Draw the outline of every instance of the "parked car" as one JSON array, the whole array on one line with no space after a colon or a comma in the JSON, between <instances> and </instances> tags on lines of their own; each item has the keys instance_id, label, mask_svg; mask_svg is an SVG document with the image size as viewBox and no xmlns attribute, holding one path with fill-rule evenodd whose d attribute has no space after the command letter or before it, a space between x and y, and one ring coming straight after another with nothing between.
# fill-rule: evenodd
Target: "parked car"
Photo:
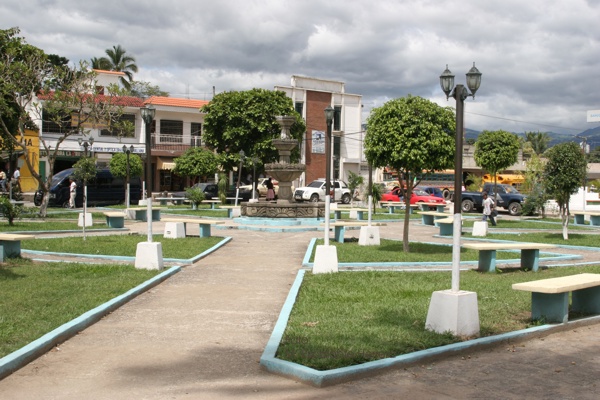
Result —
<instances>
[{"instance_id":1,"label":"parked car","mask_svg":"<svg viewBox=\"0 0 600 400\"><path fill-rule=\"evenodd\" d=\"M126 192L124 179L113 176L108 169L98 169L95 178L87 181L87 205L107 205L120 204L125 202L125 196ZM53 176L50 184L48 205L58 207L68 207L70 195L69 190L69 178L74 175L74 168L69 168L59 172ZM138 204L142 194L141 181L139 177L132 177L130 180L130 204ZM83 203L83 181L77 181L77 188L75 202L76 207L82 207ZM43 192L39 190L34 193L34 205L39 206L42 204Z\"/></svg>"},{"instance_id":2,"label":"parked car","mask_svg":"<svg viewBox=\"0 0 600 400\"><path fill-rule=\"evenodd\" d=\"M210 200L219 198L218 192L218 188L217 184L213 183L196 183L193 187L201 189L205 196L205 199ZM251 189L247 189L241 186L240 187L238 198L238 202L245 201L249 201L252 197L252 193ZM227 190L226 197L229 198L227 203L233 203L236 201L231 199L236 198L236 189L235 188ZM177 192L173 193L173 197L186 197L187 193L185 192Z\"/></svg>"},{"instance_id":3,"label":"parked car","mask_svg":"<svg viewBox=\"0 0 600 400\"><path fill-rule=\"evenodd\" d=\"M462 199L461 208L463 212L472 212L473 210L482 211L482 193L483 191L488 192L490 196L494 199L497 207L502 207L509 211L510 215L516 216L521 214L523 204L527 196L522 195L517 189L510 185L506 184L496 184L497 193L494 197L494 183L485 183L481 192L476 192L466 191L462 192Z\"/></svg>"},{"instance_id":4,"label":"parked car","mask_svg":"<svg viewBox=\"0 0 600 400\"><path fill-rule=\"evenodd\" d=\"M265 181L269 179L267 178L259 178L257 183L256 190L257 188L256 198L262 197L266 197L267 193L267 188L265 184ZM278 182L277 180L271 179L272 182L274 186L275 197L277 198L279 189ZM250 184L246 185L240 186L240 190L242 189L251 191L252 189L252 184Z\"/></svg>"},{"instance_id":5,"label":"parked car","mask_svg":"<svg viewBox=\"0 0 600 400\"><path fill-rule=\"evenodd\" d=\"M442 198L430 195L426 192L418 188L414 188L411 195L410 204L425 203L429 203L446 204L446 201ZM404 190L398 187L397 187L382 195L381 201L404 201L404 195L403 197Z\"/></svg>"},{"instance_id":6,"label":"parked car","mask_svg":"<svg viewBox=\"0 0 600 400\"><path fill-rule=\"evenodd\" d=\"M418 187L422 190L428 193L429 195L437 197L444 199L444 195L441 189L437 187L429 186L425 186L423 187Z\"/></svg>"},{"instance_id":7,"label":"parked car","mask_svg":"<svg viewBox=\"0 0 600 400\"><path fill-rule=\"evenodd\" d=\"M321 201L325 201L325 191L326 183L325 179L320 179L312 182L307 186L299 188L294 191L294 199L299 202L306 201L316 202ZM351 200L351 194L349 189L345 182L341 181L336 181L331 184L331 188L333 191L333 201L340 201L345 204L349 204Z\"/></svg>"}]
</instances>

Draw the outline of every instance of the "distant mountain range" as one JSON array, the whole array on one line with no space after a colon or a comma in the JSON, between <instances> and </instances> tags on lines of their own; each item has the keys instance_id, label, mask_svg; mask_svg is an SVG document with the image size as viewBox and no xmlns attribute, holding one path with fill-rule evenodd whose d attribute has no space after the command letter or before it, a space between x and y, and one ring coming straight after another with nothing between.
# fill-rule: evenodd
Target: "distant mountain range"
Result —
<instances>
[{"instance_id":1,"label":"distant mountain range","mask_svg":"<svg viewBox=\"0 0 600 400\"><path fill-rule=\"evenodd\" d=\"M586 141L591 151L596 147L600 146L600 127L595 128L586 130L580 133L575 135L569 134L563 134L551 132L547 132L551 140L549 144L549 148L557 144L565 142L573 142L571 141L581 142L581 139L575 137L578 136L586 137ZM466 139L474 139L476 140L480 132L474 130L466 129ZM521 133L516 134L521 137L525 137L525 135Z\"/></svg>"}]
</instances>

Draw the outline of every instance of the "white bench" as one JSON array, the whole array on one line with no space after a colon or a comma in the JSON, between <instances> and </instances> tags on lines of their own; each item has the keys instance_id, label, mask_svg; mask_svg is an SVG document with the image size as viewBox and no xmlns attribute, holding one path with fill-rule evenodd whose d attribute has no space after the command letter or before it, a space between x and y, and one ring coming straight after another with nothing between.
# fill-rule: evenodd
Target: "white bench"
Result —
<instances>
[{"instance_id":1,"label":"white bench","mask_svg":"<svg viewBox=\"0 0 600 400\"><path fill-rule=\"evenodd\" d=\"M143 207L138 207L140 208L131 208L127 209L127 213L133 213L133 219L146 222L147 220L147 208ZM161 208L152 207L152 221L160 221Z\"/></svg>"},{"instance_id":2,"label":"white bench","mask_svg":"<svg viewBox=\"0 0 600 400\"><path fill-rule=\"evenodd\" d=\"M221 205L220 204L219 209L226 209L228 212L228 218L232 218L241 216L241 206L237 206L233 205L230 206L226 205Z\"/></svg>"},{"instance_id":3,"label":"white bench","mask_svg":"<svg viewBox=\"0 0 600 400\"><path fill-rule=\"evenodd\" d=\"M340 243L344 243L344 239L346 228L353 227L357 227L368 226L368 221L331 221L329 226L334 228L334 240ZM385 223L373 223L372 221L371 226L385 226ZM321 226L325 226L325 224L321 224Z\"/></svg>"},{"instance_id":4,"label":"white bench","mask_svg":"<svg viewBox=\"0 0 600 400\"><path fill-rule=\"evenodd\" d=\"M445 212L431 211L422 211L417 213L421 216L423 225L435 226L435 220L450 217L452 217L452 214L444 213Z\"/></svg>"},{"instance_id":5,"label":"white bench","mask_svg":"<svg viewBox=\"0 0 600 400\"><path fill-rule=\"evenodd\" d=\"M215 199L211 199L209 200L202 200L201 204L202 203L208 203L211 205L211 209L217 209L216 206L216 205L221 203L221 200Z\"/></svg>"},{"instance_id":6,"label":"white bench","mask_svg":"<svg viewBox=\"0 0 600 400\"><path fill-rule=\"evenodd\" d=\"M437 212L444 212L446 207L446 203L430 203L420 202L416 204L421 208L422 211L429 211L432 209L430 208L435 208Z\"/></svg>"},{"instance_id":7,"label":"white bench","mask_svg":"<svg viewBox=\"0 0 600 400\"><path fill-rule=\"evenodd\" d=\"M4 262L8 258L16 258L20 257L21 253L21 240L33 239L36 237L33 235L0 233L0 262Z\"/></svg>"},{"instance_id":8,"label":"white bench","mask_svg":"<svg viewBox=\"0 0 600 400\"><path fill-rule=\"evenodd\" d=\"M574 216L574 223L577 225L584 225L585 223L585 217L586 215L590 217L590 225L593 226L600 226L600 212L588 211L575 211L573 212L572 212Z\"/></svg>"},{"instance_id":9,"label":"white bench","mask_svg":"<svg viewBox=\"0 0 600 400\"><path fill-rule=\"evenodd\" d=\"M440 231L440 236L452 236L453 232L454 216L449 216L449 217L437 219L433 222L439 227ZM463 219L464 218L461 218L461 224Z\"/></svg>"},{"instance_id":10,"label":"white bench","mask_svg":"<svg viewBox=\"0 0 600 400\"><path fill-rule=\"evenodd\" d=\"M479 251L479 257L478 270L485 272L494 272L496 268L496 250L521 250L521 268L528 270L537 271L539 266L539 253L540 249L545 249L554 248L556 245L541 243L531 243L513 242L509 243L493 242L470 242L461 244L463 248L477 250Z\"/></svg>"},{"instance_id":11,"label":"white bench","mask_svg":"<svg viewBox=\"0 0 600 400\"><path fill-rule=\"evenodd\" d=\"M113 228L122 228L124 227L124 223L125 215L123 212L104 212L106 219L107 226Z\"/></svg>"},{"instance_id":12,"label":"white bench","mask_svg":"<svg viewBox=\"0 0 600 400\"><path fill-rule=\"evenodd\" d=\"M198 224L199 226L200 237L211 237L211 226L213 225L224 224L224 221L212 220L202 219L194 218L196 219L188 218L179 218L167 217L162 219L163 222L169 222L184 223L184 230L187 236L187 223L194 224Z\"/></svg>"},{"instance_id":13,"label":"white bench","mask_svg":"<svg viewBox=\"0 0 600 400\"><path fill-rule=\"evenodd\" d=\"M569 292L572 299L571 310L588 314L600 314L600 274L583 273L581 274L513 284L512 286L513 290L528 291L532 293L532 320L544 319L547 322L567 323L568 319L569 305Z\"/></svg>"},{"instance_id":14,"label":"white bench","mask_svg":"<svg viewBox=\"0 0 600 400\"><path fill-rule=\"evenodd\" d=\"M395 213L396 208L400 209L401 210L406 208L406 204L405 202L393 201L382 201L384 202L380 202L380 206L384 208L388 208L388 213L391 214ZM414 210L419 208L419 206L415 204L411 205L409 205L409 213L412 214Z\"/></svg>"}]
</instances>

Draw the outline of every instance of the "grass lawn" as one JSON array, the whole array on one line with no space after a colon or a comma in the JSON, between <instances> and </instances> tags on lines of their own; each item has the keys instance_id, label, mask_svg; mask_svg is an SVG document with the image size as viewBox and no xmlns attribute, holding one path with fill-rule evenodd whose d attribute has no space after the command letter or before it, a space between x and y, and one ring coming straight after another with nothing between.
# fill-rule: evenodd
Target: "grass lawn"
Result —
<instances>
[{"instance_id":1,"label":"grass lawn","mask_svg":"<svg viewBox=\"0 0 600 400\"><path fill-rule=\"evenodd\" d=\"M497 222L497 226L495 228L490 225L490 228L499 229L528 229L551 230L562 230L561 222L554 219L520 219L508 220L500 218ZM463 220L463 227L473 227L474 222L482 219L480 218L475 219L473 218ZM590 231L590 228L570 224L569 229L577 230Z\"/></svg>"},{"instance_id":2,"label":"grass lawn","mask_svg":"<svg viewBox=\"0 0 600 400\"><path fill-rule=\"evenodd\" d=\"M368 271L362 272L327 274L306 274L277 354L278 358L301 364L319 370L327 370L395 356L457 342L463 340L450 334L439 334L425 330L425 323L432 291L449 289L451 285L451 272L384 272ZM460 290L477 291L480 320L481 336L488 336L523 329L532 325L530 318L531 304L530 293L512 290L511 285L515 283L587 272L600 274L600 266L544 269L536 273L519 271L501 274L479 273L474 271L462 272Z\"/></svg>"},{"instance_id":3,"label":"grass lawn","mask_svg":"<svg viewBox=\"0 0 600 400\"><path fill-rule=\"evenodd\" d=\"M84 254L95 254L121 256L135 256L138 243L147 241L147 235L110 235L108 236L88 236L85 241L82 237L59 238L30 240L22 241L21 248L23 249L54 252ZM155 235L153 240L162 243L163 258L187 259L191 258L207 250L224 239L220 237L210 237L206 238L190 237L175 239L164 239L162 235Z\"/></svg>"},{"instance_id":4,"label":"grass lawn","mask_svg":"<svg viewBox=\"0 0 600 400\"><path fill-rule=\"evenodd\" d=\"M226 209L220 210L212 210L208 208L200 208L196 210L193 210L188 207L187 209L171 208L162 212L163 215L171 214L180 215L184 215L198 217L204 217L227 218L228 216L228 212Z\"/></svg>"},{"instance_id":5,"label":"grass lawn","mask_svg":"<svg viewBox=\"0 0 600 400\"><path fill-rule=\"evenodd\" d=\"M578 246L595 247L600 247L600 236L591 232L588 234L584 234L578 231L580 233L569 233L569 240L564 240L561 233L542 232L509 234L493 233L488 232L487 238L491 239L504 240L527 242L543 243Z\"/></svg>"},{"instance_id":6,"label":"grass lawn","mask_svg":"<svg viewBox=\"0 0 600 400\"><path fill-rule=\"evenodd\" d=\"M380 246L359 246L357 242L349 242L341 243L334 241L330 241L330 245L336 246L337 250L338 262L369 262L373 263L382 262L452 262L452 245L447 245L411 242L409 254L403 251L403 245L402 241L396 240L380 239ZM478 260L479 252L475 250L461 249L461 261L474 261ZM497 251L497 259L512 259L521 257L517 252ZM310 262L314 262L314 258L316 250L315 246L310 258ZM316 240L316 245L323 244L323 239Z\"/></svg>"},{"instance_id":7,"label":"grass lawn","mask_svg":"<svg viewBox=\"0 0 600 400\"><path fill-rule=\"evenodd\" d=\"M73 220L73 222L52 220L46 221L41 220L37 221L28 221L16 220L12 226L7 223L0 222L0 232L34 231L61 231L65 230L78 231L82 231L82 227L79 227L77 220ZM95 219L92 226L86 226L86 230L103 229L107 229L108 227L103 218L101 222Z\"/></svg>"},{"instance_id":8,"label":"grass lawn","mask_svg":"<svg viewBox=\"0 0 600 400\"><path fill-rule=\"evenodd\" d=\"M136 269L132 266L114 265L99 265L64 263L36 263L22 258L0 265L0 358L22 347L67 322L138 285L156 275L160 271Z\"/></svg>"}]
</instances>

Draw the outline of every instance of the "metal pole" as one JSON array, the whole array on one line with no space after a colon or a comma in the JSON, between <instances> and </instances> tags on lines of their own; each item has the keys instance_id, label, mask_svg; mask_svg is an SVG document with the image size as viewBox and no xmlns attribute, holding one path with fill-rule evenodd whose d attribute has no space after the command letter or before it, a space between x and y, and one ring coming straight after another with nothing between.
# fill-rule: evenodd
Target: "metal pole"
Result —
<instances>
[{"instance_id":1,"label":"metal pole","mask_svg":"<svg viewBox=\"0 0 600 400\"><path fill-rule=\"evenodd\" d=\"M333 120L329 119L327 121L327 130L325 148L326 158L325 195L325 234L324 241L325 247L329 245L330 214L330 209L331 173L331 133Z\"/></svg>"},{"instance_id":2,"label":"metal pole","mask_svg":"<svg viewBox=\"0 0 600 400\"><path fill-rule=\"evenodd\" d=\"M148 225L147 240L150 244L153 240L152 239L152 187L151 154L151 123L146 123L145 127L146 131L146 176L147 202L147 217L146 215Z\"/></svg>"},{"instance_id":3,"label":"metal pole","mask_svg":"<svg viewBox=\"0 0 600 400\"><path fill-rule=\"evenodd\" d=\"M454 97L456 101L456 126L455 149L455 160L454 205L453 238L452 265L452 279L451 290L458 293L460 282L460 245L462 230L461 212L462 194L462 143L464 120L464 100L466 97L466 88L461 84L457 84L454 90Z\"/></svg>"}]
</instances>

